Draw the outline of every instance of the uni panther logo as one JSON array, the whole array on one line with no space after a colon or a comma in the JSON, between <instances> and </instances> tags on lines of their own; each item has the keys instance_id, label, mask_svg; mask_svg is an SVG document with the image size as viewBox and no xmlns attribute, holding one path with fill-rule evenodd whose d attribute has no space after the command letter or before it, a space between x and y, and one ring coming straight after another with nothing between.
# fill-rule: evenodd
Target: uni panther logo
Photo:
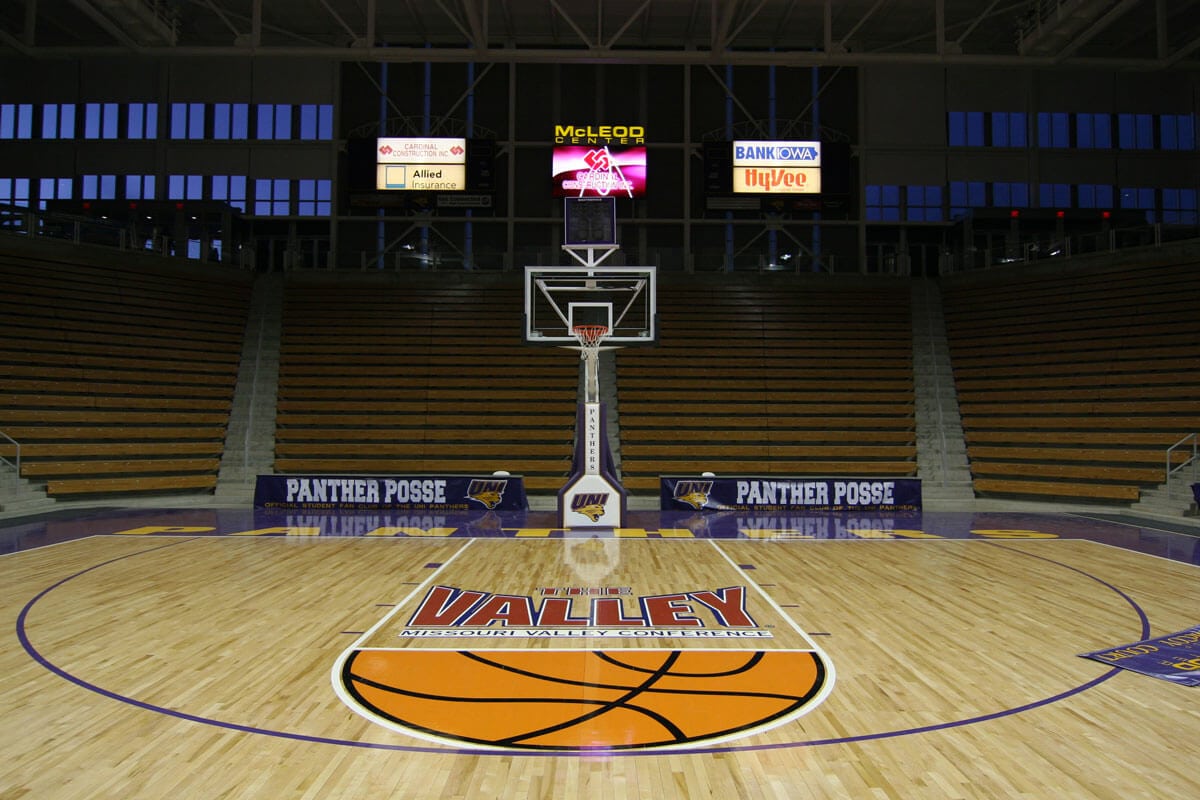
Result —
<instances>
[{"instance_id":1,"label":"uni panther logo","mask_svg":"<svg viewBox=\"0 0 1200 800\"><path fill-rule=\"evenodd\" d=\"M673 498L688 505L697 510L703 509L708 502L713 485L713 481L681 481L676 484Z\"/></svg>"},{"instance_id":2,"label":"uni panther logo","mask_svg":"<svg viewBox=\"0 0 1200 800\"><path fill-rule=\"evenodd\" d=\"M468 485L467 498L483 504L489 510L496 508L502 500L504 492L507 487L507 480L491 480L475 479Z\"/></svg>"},{"instance_id":3,"label":"uni panther logo","mask_svg":"<svg viewBox=\"0 0 1200 800\"><path fill-rule=\"evenodd\" d=\"M571 510L587 517L593 522L598 522L605 512L605 507L609 498L609 493L581 493L573 496L571 502Z\"/></svg>"}]
</instances>

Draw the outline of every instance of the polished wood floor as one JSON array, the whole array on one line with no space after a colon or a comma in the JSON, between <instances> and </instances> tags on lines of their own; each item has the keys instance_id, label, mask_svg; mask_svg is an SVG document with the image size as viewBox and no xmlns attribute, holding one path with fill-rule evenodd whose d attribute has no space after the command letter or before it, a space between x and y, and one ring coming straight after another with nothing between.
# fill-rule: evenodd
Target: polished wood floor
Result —
<instances>
[{"instance_id":1,"label":"polished wood floor","mask_svg":"<svg viewBox=\"0 0 1200 800\"><path fill-rule=\"evenodd\" d=\"M5 643L0 660L0 799L33 798L910 798L1108 798L1200 796L1200 690L1112 668L1078 654L1200 625L1200 567L1086 540L1028 538L871 540L480 539L289 536L100 535L0 557ZM757 626L775 631L768 647L818 649L836 674L821 701L790 722L719 743L658 752L539 753L482 751L404 734L354 712L338 697L334 665L353 647L387 647L430 586L442 584L519 594L556 586L634 586L638 595L718 588L745 582ZM505 648L561 646L530 639L503 642ZM445 642L406 641L404 647L445 647ZM631 639L620 647L664 646ZM473 638L474 650L500 646ZM694 640L665 642L686 651ZM705 648L745 646L734 640Z\"/></svg>"}]
</instances>

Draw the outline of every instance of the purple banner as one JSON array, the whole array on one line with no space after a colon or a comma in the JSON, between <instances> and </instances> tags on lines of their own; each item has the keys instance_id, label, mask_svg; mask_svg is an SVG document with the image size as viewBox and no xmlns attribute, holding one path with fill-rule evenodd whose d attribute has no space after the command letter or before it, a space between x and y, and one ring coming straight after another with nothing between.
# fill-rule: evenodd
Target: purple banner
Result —
<instances>
[{"instance_id":1,"label":"purple banner","mask_svg":"<svg viewBox=\"0 0 1200 800\"><path fill-rule=\"evenodd\" d=\"M1195 501L1200 506L1200 483L1195 483L1191 485Z\"/></svg>"},{"instance_id":2,"label":"purple banner","mask_svg":"<svg viewBox=\"0 0 1200 800\"><path fill-rule=\"evenodd\" d=\"M662 476L661 480L660 510L682 509L722 511L903 511L921 510L921 480L906 478L832 478L757 476L716 477L712 476Z\"/></svg>"},{"instance_id":3,"label":"purple banner","mask_svg":"<svg viewBox=\"0 0 1200 800\"><path fill-rule=\"evenodd\" d=\"M1200 686L1200 625L1160 637L1118 646L1114 648L1082 654L1080 656L1135 672L1188 686Z\"/></svg>"},{"instance_id":4,"label":"purple banner","mask_svg":"<svg viewBox=\"0 0 1200 800\"><path fill-rule=\"evenodd\" d=\"M263 509L318 511L417 511L423 513L480 510L527 510L528 506L523 476L505 475L461 476L416 475L400 476L262 475L257 476L254 506Z\"/></svg>"}]
</instances>

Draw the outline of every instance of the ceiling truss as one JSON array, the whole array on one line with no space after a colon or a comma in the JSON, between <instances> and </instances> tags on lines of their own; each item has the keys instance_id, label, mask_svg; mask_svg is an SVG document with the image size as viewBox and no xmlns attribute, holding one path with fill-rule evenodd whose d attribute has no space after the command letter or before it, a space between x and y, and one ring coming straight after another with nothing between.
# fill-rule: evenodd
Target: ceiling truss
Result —
<instances>
[{"instance_id":1,"label":"ceiling truss","mask_svg":"<svg viewBox=\"0 0 1200 800\"><path fill-rule=\"evenodd\" d=\"M71 57L132 52L144 56L293 56L351 61L512 62L690 64L775 64L779 65L966 64L1024 66L1083 64L1145 70L1200 67L1200 0L835 0L548 0L543 4L512 0L36 0L6 0L7 10L0 13L0 51L24 57Z\"/></svg>"}]
</instances>

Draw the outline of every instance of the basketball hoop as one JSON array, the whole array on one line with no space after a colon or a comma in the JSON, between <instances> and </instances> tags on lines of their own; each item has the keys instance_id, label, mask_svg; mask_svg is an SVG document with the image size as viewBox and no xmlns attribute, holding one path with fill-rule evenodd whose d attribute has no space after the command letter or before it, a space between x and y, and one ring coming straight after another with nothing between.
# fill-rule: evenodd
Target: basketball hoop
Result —
<instances>
[{"instance_id":1,"label":"basketball hoop","mask_svg":"<svg viewBox=\"0 0 1200 800\"><path fill-rule=\"evenodd\" d=\"M585 350L597 348L602 340L608 335L609 330L606 325L589 324L585 325L576 325L571 329L578 340L581 348Z\"/></svg>"}]
</instances>

